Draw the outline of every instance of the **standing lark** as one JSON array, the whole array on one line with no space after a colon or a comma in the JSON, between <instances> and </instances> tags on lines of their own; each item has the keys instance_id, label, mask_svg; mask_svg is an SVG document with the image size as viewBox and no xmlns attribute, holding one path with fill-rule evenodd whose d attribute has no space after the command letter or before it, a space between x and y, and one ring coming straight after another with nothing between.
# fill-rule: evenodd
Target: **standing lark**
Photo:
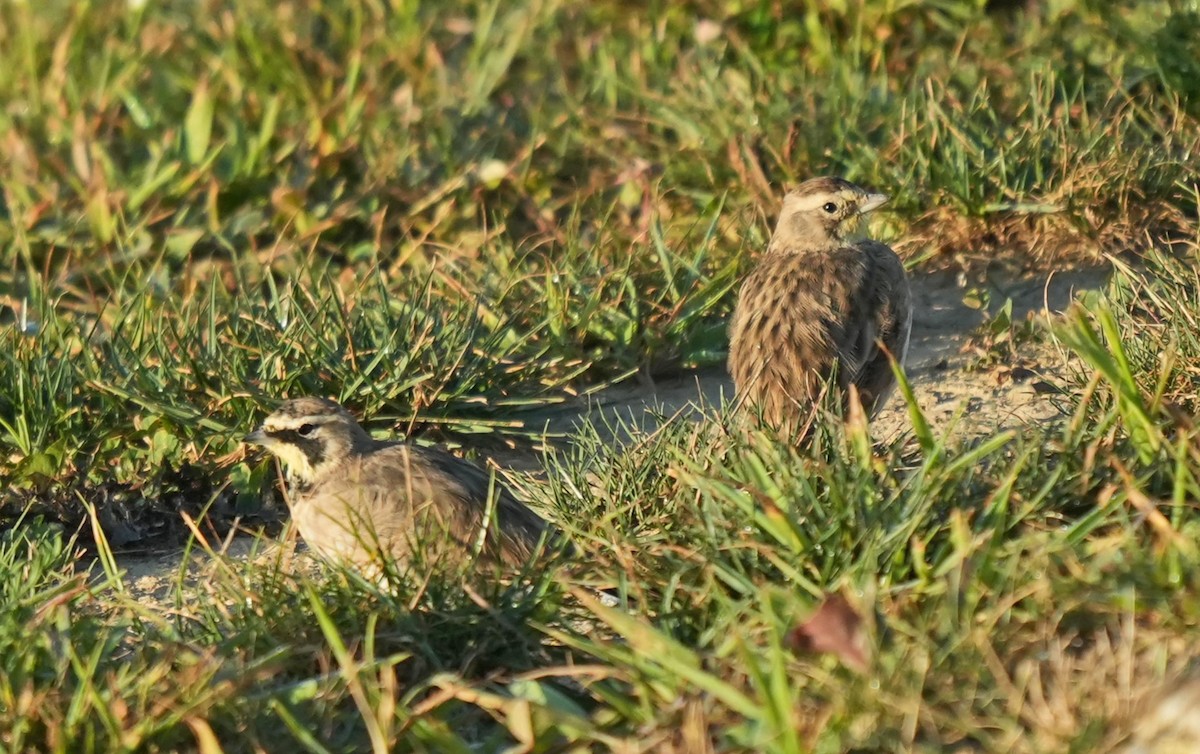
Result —
<instances>
[{"instance_id":1,"label":"standing lark","mask_svg":"<svg viewBox=\"0 0 1200 754\"><path fill-rule=\"evenodd\" d=\"M461 560L477 550L484 561L518 567L527 562L547 535L548 525L484 470L443 450L373 439L342 406L331 400L307 397L287 401L243 441L265 447L287 466L291 513L304 540L321 556L377 574L381 554L405 564L415 560L431 564L445 558Z\"/></svg>"},{"instance_id":2,"label":"standing lark","mask_svg":"<svg viewBox=\"0 0 1200 754\"><path fill-rule=\"evenodd\" d=\"M903 363L909 342L911 313L909 285L900 258L885 244L871 240L850 240L862 215L882 205L889 197L867 191L840 178L824 177L807 180L785 196L779 220L765 255L742 284L732 321L729 366L738 395L772 427L796 435L804 434L813 416L814 406L826 384L837 386L844 402L852 385L869 415L881 407L895 385L888 353Z\"/></svg>"}]
</instances>

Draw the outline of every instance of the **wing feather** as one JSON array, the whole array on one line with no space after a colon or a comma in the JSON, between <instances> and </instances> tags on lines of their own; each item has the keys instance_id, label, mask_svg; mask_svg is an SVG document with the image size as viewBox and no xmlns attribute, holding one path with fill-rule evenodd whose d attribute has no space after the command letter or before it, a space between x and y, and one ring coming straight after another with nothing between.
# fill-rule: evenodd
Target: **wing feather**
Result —
<instances>
[{"instance_id":1,"label":"wing feather","mask_svg":"<svg viewBox=\"0 0 1200 754\"><path fill-rule=\"evenodd\" d=\"M360 534L364 532L397 555L403 556L442 530L446 537L461 547L473 547L487 524L484 519L491 507L496 525L484 535L484 553L515 565L527 560L546 531L547 523L512 495L503 482L477 466L438 449L395 443L378 448L347 465L344 473L327 479L307 492L306 498L324 508L324 527L337 527Z\"/></svg>"}]
</instances>

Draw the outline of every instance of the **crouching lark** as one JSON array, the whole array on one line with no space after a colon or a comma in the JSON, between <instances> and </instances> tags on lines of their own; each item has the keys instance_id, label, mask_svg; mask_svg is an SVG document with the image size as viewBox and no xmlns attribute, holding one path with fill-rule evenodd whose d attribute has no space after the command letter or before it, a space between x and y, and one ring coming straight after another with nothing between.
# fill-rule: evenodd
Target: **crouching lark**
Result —
<instances>
[{"instance_id":1,"label":"crouching lark","mask_svg":"<svg viewBox=\"0 0 1200 754\"><path fill-rule=\"evenodd\" d=\"M512 495L506 487L479 467L439 449L373 439L342 406L331 400L309 397L286 401L243 441L266 448L286 466L290 489L290 511L302 537L320 556L377 574L381 555L407 565L415 560L425 563L464 559L476 551L483 561L518 567L529 560L547 535L548 524Z\"/></svg>"},{"instance_id":2,"label":"crouching lark","mask_svg":"<svg viewBox=\"0 0 1200 754\"><path fill-rule=\"evenodd\" d=\"M888 196L867 191L840 178L825 177L808 180L786 195L779 220L765 255L742 284L732 321L729 366L739 399L761 415L768 425L795 436L804 434L812 420L814 404L827 384L839 389L844 402L852 385L869 415L881 408L895 384L888 353L903 363L909 341L911 314L909 285L900 258L885 244L871 240L851 241L861 216L883 204Z\"/></svg>"}]
</instances>

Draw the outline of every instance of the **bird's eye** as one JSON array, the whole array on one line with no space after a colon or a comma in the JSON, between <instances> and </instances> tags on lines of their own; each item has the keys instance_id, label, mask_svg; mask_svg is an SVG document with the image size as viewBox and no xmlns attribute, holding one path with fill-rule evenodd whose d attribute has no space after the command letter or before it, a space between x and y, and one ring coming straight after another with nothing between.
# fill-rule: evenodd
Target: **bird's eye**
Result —
<instances>
[{"instance_id":1,"label":"bird's eye","mask_svg":"<svg viewBox=\"0 0 1200 754\"><path fill-rule=\"evenodd\" d=\"M823 205L823 210L827 213L831 214L835 213L837 209L837 205L832 202L828 202Z\"/></svg>"},{"instance_id":2,"label":"bird's eye","mask_svg":"<svg viewBox=\"0 0 1200 754\"><path fill-rule=\"evenodd\" d=\"M317 427L313 424L307 423L300 426L297 431L301 437L311 437L314 433Z\"/></svg>"}]
</instances>

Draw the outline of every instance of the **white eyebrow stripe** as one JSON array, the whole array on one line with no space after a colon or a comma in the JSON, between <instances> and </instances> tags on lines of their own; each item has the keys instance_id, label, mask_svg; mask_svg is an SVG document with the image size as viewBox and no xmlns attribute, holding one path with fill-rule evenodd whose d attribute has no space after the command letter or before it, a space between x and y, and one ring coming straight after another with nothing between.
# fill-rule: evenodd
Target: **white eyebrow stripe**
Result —
<instances>
[{"instance_id":1,"label":"white eyebrow stripe","mask_svg":"<svg viewBox=\"0 0 1200 754\"><path fill-rule=\"evenodd\" d=\"M337 416L313 415L315 416L295 417L288 417L280 419L274 419L268 418L264 423L263 428L268 431L294 430L306 424L323 425L337 421Z\"/></svg>"},{"instance_id":2,"label":"white eyebrow stripe","mask_svg":"<svg viewBox=\"0 0 1200 754\"><path fill-rule=\"evenodd\" d=\"M787 203L790 209L796 211L806 211L816 209L828 202L839 198L826 193L820 193L801 196L793 195Z\"/></svg>"}]
</instances>

